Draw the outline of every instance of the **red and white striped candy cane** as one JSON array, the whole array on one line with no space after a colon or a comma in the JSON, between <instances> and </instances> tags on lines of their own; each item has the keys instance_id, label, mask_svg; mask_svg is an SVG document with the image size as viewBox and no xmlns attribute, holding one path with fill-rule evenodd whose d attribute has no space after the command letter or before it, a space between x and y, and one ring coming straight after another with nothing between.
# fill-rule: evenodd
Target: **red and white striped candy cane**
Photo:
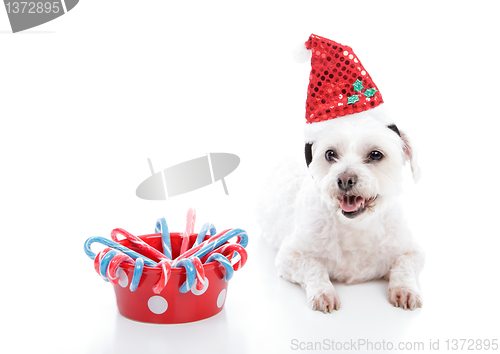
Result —
<instances>
[{"instance_id":1,"label":"red and white striped candy cane","mask_svg":"<svg viewBox=\"0 0 500 354\"><path fill-rule=\"evenodd\" d=\"M239 254L240 258L232 267L236 271L240 269L244 266L246 262L248 257L247 252L241 245L237 244L229 243L230 244L225 244L206 255L206 259L215 253L219 253L225 256L231 262L234 256L236 251Z\"/></svg>"},{"instance_id":2,"label":"red and white striped candy cane","mask_svg":"<svg viewBox=\"0 0 500 354\"><path fill-rule=\"evenodd\" d=\"M108 268L106 272L107 277L111 283L116 284L118 283L119 279L119 278L116 273L119 266L123 261L129 262L133 264L134 262L132 258L125 254L121 252L118 253L118 254L114 256L108 266Z\"/></svg>"},{"instance_id":3,"label":"red and white striped candy cane","mask_svg":"<svg viewBox=\"0 0 500 354\"><path fill-rule=\"evenodd\" d=\"M193 232L194 234L194 229L196 218L196 213L195 209L191 208L188 209L186 220L186 227L185 232L181 235L182 237L182 242L180 252L181 254L187 251L188 249L189 237Z\"/></svg>"},{"instance_id":4,"label":"red and white striped candy cane","mask_svg":"<svg viewBox=\"0 0 500 354\"><path fill-rule=\"evenodd\" d=\"M171 264L169 259L164 259L158 263L155 267L156 268L160 267L161 271L161 276L158 282L154 285L153 290L154 294L160 294L167 284L169 279L171 275Z\"/></svg>"},{"instance_id":5,"label":"red and white striped candy cane","mask_svg":"<svg viewBox=\"0 0 500 354\"><path fill-rule=\"evenodd\" d=\"M98 253L94 259L94 267L96 271L99 275L101 275L100 270L100 265L101 261L105 254L111 250L112 249L107 247Z\"/></svg>"},{"instance_id":6,"label":"red and white striped candy cane","mask_svg":"<svg viewBox=\"0 0 500 354\"><path fill-rule=\"evenodd\" d=\"M211 237L207 240L206 240L199 245L195 247L190 249L184 253L178 256L174 261L175 263L182 259L187 258L188 258L205 246L207 244L219 238L232 229L227 229Z\"/></svg>"},{"instance_id":7,"label":"red and white striped candy cane","mask_svg":"<svg viewBox=\"0 0 500 354\"><path fill-rule=\"evenodd\" d=\"M121 235L123 236L132 243L138 247L141 251L153 256L161 260L169 259L168 257L161 252L154 248L138 237L121 228L116 228L111 233L111 237L114 242L119 242L117 235Z\"/></svg>"},{"instance_id":8,"label":"red and white striped candy cane","mask_svg":"<svg viewBox=\"0 0 500 354\"><path fill-rule=\"evenodd\" d=\"M206 281L205 274L202 262L201 261L198 257L195 257L191 259L195 268L196 272L196 278L197 280L196 285L196 289L199 291L203 290Z\"/></svg>"}]
</instances>

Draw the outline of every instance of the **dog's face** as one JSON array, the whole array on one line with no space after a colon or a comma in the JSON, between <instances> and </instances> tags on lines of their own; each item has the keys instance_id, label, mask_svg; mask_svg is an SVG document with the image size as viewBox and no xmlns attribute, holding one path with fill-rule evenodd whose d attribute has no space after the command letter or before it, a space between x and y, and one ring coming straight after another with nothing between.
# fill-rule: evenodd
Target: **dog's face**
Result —
<instances>
[{"instance_id":1,"label":"dog's face","mask_svg":"<svg viewBox=\"0 0 500 354\"><path fill-rule=\"evenodd\" d=\"M383 212L389 199L401 192L402 184L402 170L405 160L412 160L412 154L411 148L403 133L400 137L396 127L390 128L380 121L367 115L357 117L353 116L334 119L331 123L320 132L312 147L312 160L309 165L309 170L320 189L322 198L334 208L340 219L347 223L356 222L374 217Z\"/></svg>"}]
</instances>

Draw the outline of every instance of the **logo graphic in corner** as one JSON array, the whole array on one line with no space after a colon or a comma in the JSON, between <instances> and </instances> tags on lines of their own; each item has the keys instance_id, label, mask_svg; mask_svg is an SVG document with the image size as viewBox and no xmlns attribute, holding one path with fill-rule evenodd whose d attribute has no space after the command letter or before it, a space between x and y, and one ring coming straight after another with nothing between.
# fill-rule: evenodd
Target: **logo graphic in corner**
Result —
<instances>
[{"instance_id":1,"label":"logo graphic in corner","mask_svg":"<svg viewBox=\"0 0 500 354\"><path fill-rule=\"evenodd\" d=\"M28 1L4 0L5 6L11 27L14 33L38 26L61 16L73 9L80 0L40 0Z\"/></svg>"},{"instance_id":2,"label":"logo graphic in corner","mask_svg":"<svg viewBox=\"0 0 500 354\"><path fill-rule=\"evenodd\" d=\"M168 168L162 171L155 173L150 158L148 161L152 175L141 183L136 190L136 195L140 198L148 200L163 200L207 186L220 180L221 181L226 195L228 195L227 187L224 178L235 170L239 166L240 158L236 155L228 153L208 153L206 156L187 161Z\"/></svg>"}]
</instances>

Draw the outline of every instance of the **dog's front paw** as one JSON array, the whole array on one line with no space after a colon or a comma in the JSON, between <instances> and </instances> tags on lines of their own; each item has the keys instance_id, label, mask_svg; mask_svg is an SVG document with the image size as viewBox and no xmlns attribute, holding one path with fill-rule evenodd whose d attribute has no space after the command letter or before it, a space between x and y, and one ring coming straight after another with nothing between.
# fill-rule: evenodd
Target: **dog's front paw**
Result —
<instances>
[{"instance_id":1,"label":"dog's front paw","mask_svg":"<svg viewBox=\"0 0 500 354\"><path fill-rule=\"evenodd\" d=\"M406 310L408 309L413 310L418 307L422 307L422 303L421 296L418 290L410 288L402 287L393 287L389 289L389 299L390 303L396 307L400 307Z\"/></svg>"},{"instance_id":2,"label":"dog's front paw","mask_svg":"<svg viewBox=\"0 0 500 354\"><path fill-rule=\"evenodd\" d=\"M340 298L335 290L333 286L318 291L308 297L309 305L314 311L321 311L324 313L331 313L335 310L339 310L340 306Z\"/></svg>"}]
</instances>

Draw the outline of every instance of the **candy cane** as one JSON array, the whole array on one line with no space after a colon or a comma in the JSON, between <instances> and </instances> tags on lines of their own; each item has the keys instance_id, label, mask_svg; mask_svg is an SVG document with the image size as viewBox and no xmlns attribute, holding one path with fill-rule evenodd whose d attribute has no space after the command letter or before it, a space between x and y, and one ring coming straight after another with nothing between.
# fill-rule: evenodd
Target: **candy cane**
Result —
<instances>
[{"instance_id":1,"label":"candy cane","mask_svg":"<svg viewBox=\"0 0 500 354\"><path fill-rule=\"evenodd\" d=\"M210 233L212 236L216 234L216 230L214 225L209 223L205 223L202 227L197 237L195 242L192 247L193 248L197 246L202 243L205 237L207 232L210 231Z\"/></svg>"},{"instance_id":2,"label":"candy cane","mask_svg":"<svg viewBox=\"0 0 500 354\"><path fill-rule=\"evenodd\" d=\"M106 271L107 279L102 278L107 281L109 280L115 285L118 281L118 277L116 276L116 272L119 265L124 261L133 263L133 259L130 257L118 251L108 264ZM137 258L135 262L134 271L130 287L130 289L133 293L137 288L139 283L142 275L144 264L144 260L141 258ZM94 266L97 273L101 275L101 263L103 258L105 254L112 250L111 248L106 248L96 256L94 260Z\"/></svg>"},{"instance_id":3,"label":"candy cane","mask_svg":"<svg viewBox=\"0 0 500 354\"><path fill-rule=\"evenodd\" d=\"M134 271L129 289L133 292L138 288L145 264L150 267L159 268L161 272L160 279L152 289L157 295L165 288L171 275L171 270L173 266L186 268L186 280L178 290L183 293L187 293L196 283L196 288L199 292L204 288L206 281L203 265L199 258L206 256L206 264L216 260L225 269L224 280L229 282L235 271L243 267L247 259L247 253L244 248L248 243L248 235L244 230L240 229L225 230L217 235L213 235L216 231L212 224L206 223L202 228L197 238L197 243L205 238L208 230L213 236L180 255L174 262L164 254L154 248L141 239L120 228L112 230L111 236L113 240L109 240L99 236L88 238L84 245L84 250L88 257L94 260L94 268L105 281L110 281L114 284L118 283L117 269L123 261L134 264ZM155 262L149 258L118 243L118 235L122 235L142 251L160 259L159 263ZM162 231L162 242L164 250L169 250L170 239L165 219L157 219L157 231ZM97 242L107 247L96 255L91 249L91 245ZM238 253L240 259L232 266L231 262ZM224 244L236 236L236 243ZM185 235L193 233L188 225Z\"/></svg>"},{"instance_id":4,"label":"candy cane","mask_svg":"<svg viewBox=\"0 0 500 354\"><path fill-rule=\"evenodd\" d=\"M215 236L201 244L190 257L201 257L209 253L215 249L219 247L234 237L238 237L237 241L242 247L246 247L248 243L248 235L245 230L239 229L233 229L225 233L219 237L215 238ZM177 258L185 258L187 255L182 255Z\"/></svg>"},{"instance_id":5,"label":"candy cane","mask_svg":"<svg viewBox=\"0 0 500 354\"><path fill-rule=\"evenodd\" d=\"M160 294L167 284L171 274L171 267L170 260L165 259L158 263L159 264L155 267L159 267L161 270L161 275L159 281L155 284L153 288L153 292L156 294Z\"/></svg>"},{"instance_id":6,"label":"candy cane","mask_svg":"<svg viewBox=\"0 0 500 354\"><path fill-rule=\"evenodd\" d=\"M194 209L190 208L187 213L186 228L184 233L182 236L182 242L180 252L181 254L186 252L188 249L189 237L194 231L194 227L196 219L196 213Z\"/></svg>"},{"instance_id":7,"label":"candy cane","mask_svg":"<svg viewBox=\"0 0 500 354\"><path fill-rule=\"evenodd\" d=\"M194 266L196 271L196 281L197 279L196 285L196 289L200 291L203 290L206 280L205 276L205 272L201 261L198 257L194 257L192 260Z\"/></svg>"},{"instance_id":8,"label":"candy cane","mask_svg":"<svg viewBox=\"0 0 500 354\"><path fill-rule=\"evenodd\" d=\"M130 287L130 292L135 292L137 288L141 278L143 271L144 264L144 260L141 258L137 258L135 262L134 272L133 275Z\"/></svg>"},{"instance_id":9,"label":"candy cane","mask_svg":"<svg viewBox=\"0 0 500 354\"><path fill-rule=\"evenodd\" d=\"M158 219L156 224L155 231L157 233L161 233L162 235L162 239L163 253L170 259L172 259L172 255L171 242L169 230L166 222L165 218L162 218Z\"/></svg>"},{"instance_id":10,"label":"candy cane","mask_svg":"<svg viewBox=\"0 0 500 354\"><path fill-rule=\"evenodd\" d=\"M116 274L118 266L124 261L133 260L128 256L118 251L112 250L111 255L108 251L106 255L112 258L110 262L106 264L106 257L102 257L103 260L100 265L100 272L106 274L109 281L114 284L118 284L118 277ZM158 263L154 268L160 268L161 272L160 280L157 282L153 288L153 293L160 294L167 284L171 274L171 268L169 260L165 259ZM142 258L138 258L135 266L130 289L131 291L135 291L137 289L143 270L144 262Z\"/></svg>"},{"instance_id":11,"label":"candy cane","mask_svg":"<svg viewBox=\"0 0 500 354\"><path fill-rule=\"evenodd\" d=\"M96 256L96 254L92 252L91 247L92 244L97 242L103 244L103 245L120 251L128 255L133 259L142 258L147 266L154 267L157 263L146 257L114 241L107 239L103 237L98 236L92 237L87 240L84 245L84 250L88 257L94 260Z\"/></svg>"},{"instance_id":12,"label":"candy cane","mask_svg":"<svg viewBox=\"0 0 500 354\"><path fill-rule=\"evenodd\" d=\"M98 254L94 259L94 267L97 273L100 275L100 263L104 255L112 249L107 247L100 252Z\"/></svg>"},{"instance_id":13,"label":"candy cane","mask_svg":"<svg viewBox=\"0 0 500 354\"><path fill-rule=\"evenodd\" d=\"M123 261L133 262L132 258L125 254L120 252L117 252L117 253L112 259L108 266L107 271L106 270L107 277L112 284L117 284L119 280L119 278L116 274L119 266Z\"/></svg>"},{"instance_id":14,"label":"candy cane","mask_svg":"<svg viewBox=\"0 0 500 354\"><path fill-rule=\"evenodd\" d=\"M193 286L196 275L195 268L192 261L189 259L181 259L177 264L177 266L181 266L185 268L186 270L186 280L181 286L179 290L182 293L187 293L192 287Z\"/></svg>"},{"instance_id":15,"label":"candy cane","mask_svg":"<svg viewBox=\"0 0 500 354\"><path fill-rule=\"evenodd\" d=\"M118 241L117 235L119 234L123 236L131 242L135 244L141 251L146 252L153 255L161 260L154 268L161 268L161 275L159 281L155 284L153 288L153 293L160 294L167 284L171 274L171 260L165 255L148 244L137 236L133 235L125 230L120 228L117 229L114 229L111 233L111 237L114 241Z\"/></svg>"},{"instance_id":16,"label":"candy cane","mask_svg":"<svg viewBox=\"0 0 500 354\"><path fill-rule=\"evenodd\" d=\"M111 231L111 237L115 243L119 241L116 235L121 235L123 236L132 243L143 252L151 255L161 260L168 259L167 256L148 244L144 241L138 237L121 228L118 228Z\"/></svg>"},{"instance_id":17,"label":"candy cane","mask_svg":"<svg viewBox=\"0 0 500 354\"><path fill-rule=\"evenodd\" d=\"M110 251L106 253L103 257L99 257L101 258L99 265L100 274L102 278L106 281L109 281L106 275L107 269L112 259L118 252L115 250L110 250Z\"/></svg>"},{"instance_id":18,"label":"candy cane","mask_svg":"<svg viewBox=\"0 0 500 354\"><path fill-rule=\"evenodd\" d=\"M225 256L232 263L233 257L234 259L236 252L241 258L232 266L235 271L239 270L245 265L248 256L246 251L241 245L237 244L229 243L231 244L225 244L206 255L207 258L211 256L212 254L219 253Z\"/></svg>"},{"instance_id":19,"label":"candy cane","mask_svg":"<svg viewBox=\"0 0 500 354\"><path fill-rule=\"evenodd\" d=\"M234 273L233 267L232 267L231 263L226 257L219 253L214 253L209 257L205 263L206 264L215 261L219 262L224 268L225 269L225 273L223 277L223 280L228 281L233 277Z\"/></svg>"},{"instance_id":20,"label":"candy cane","mask_svg":"<svg viewBox=\"0 0 500 354\"><path fill-rule=\"evenodd\" d=\"M223 236L232 229L228 229L223 231L218 234L213 236L199 245L195 247L194 247L177 257L174 261L174 266L177 261L178 261L182 259L191 257L195 253L200 250L208 244Z\"/></svg>"}]
</instances>

